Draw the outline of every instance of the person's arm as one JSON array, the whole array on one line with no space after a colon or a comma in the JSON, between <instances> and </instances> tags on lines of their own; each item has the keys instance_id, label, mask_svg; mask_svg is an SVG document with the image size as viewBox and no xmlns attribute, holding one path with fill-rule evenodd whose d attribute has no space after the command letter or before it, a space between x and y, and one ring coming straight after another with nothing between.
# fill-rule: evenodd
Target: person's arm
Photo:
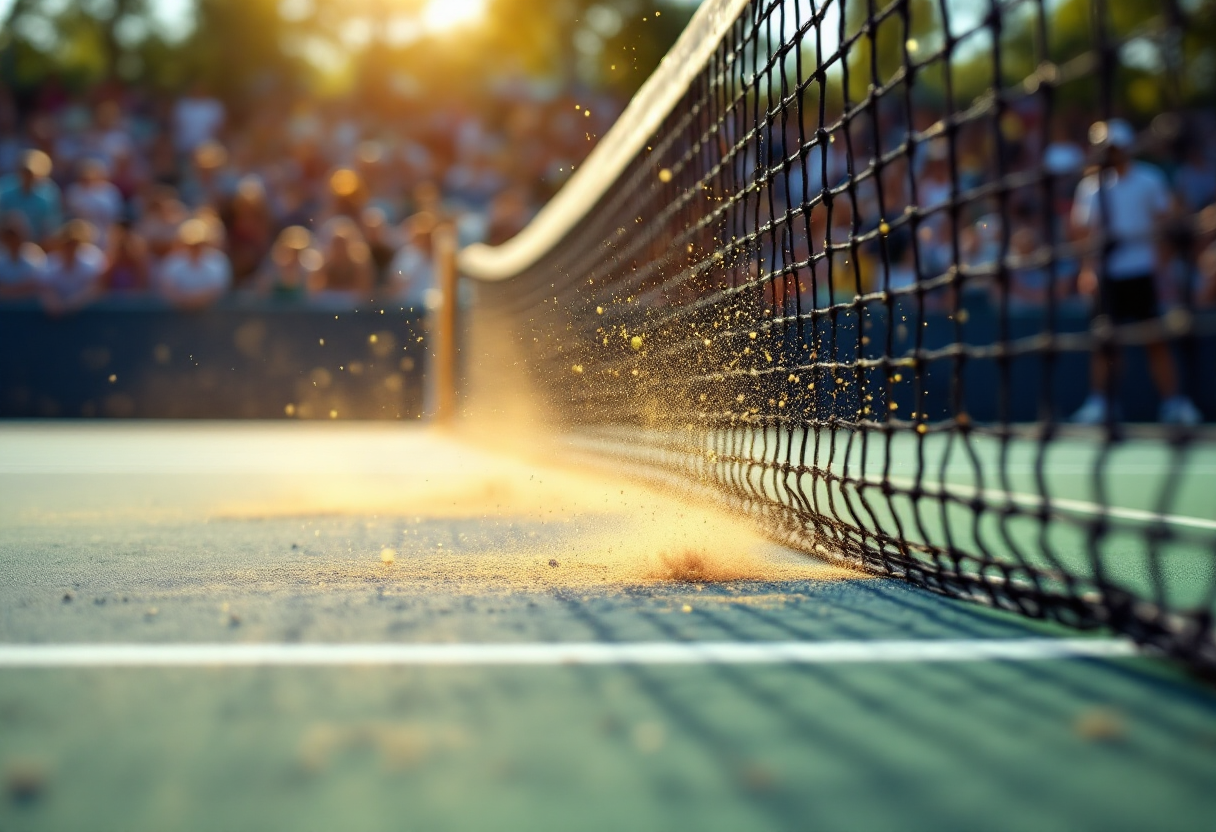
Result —
<instances>
[{"instance_id":1,"label":"person's arm","mask_svg":"<svg viewBox=\"0 0 1216 832\"><path fill-rule=\"evenodd\" d=\"M1096 254L1087 250L1092 240L1092 226L1099 196L1098 174L1092 174L1083 179L1078 185L1075 194L1069 223L1069 236L1077 250L1081 252L1081 260L1077 280L1077 292L1084 296L1094 296L1098 289Z\"/></svg>"}]
</instances>

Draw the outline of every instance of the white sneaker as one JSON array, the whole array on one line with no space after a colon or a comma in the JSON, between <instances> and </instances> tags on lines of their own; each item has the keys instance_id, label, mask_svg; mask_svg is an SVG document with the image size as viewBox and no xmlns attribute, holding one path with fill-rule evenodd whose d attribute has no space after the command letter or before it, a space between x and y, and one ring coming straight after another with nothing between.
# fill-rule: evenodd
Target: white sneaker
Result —
<instances>
[{"instance_id":1,"label":"white sneaker","mask_svg":"<svg viewBox=\"0 0 1216 832\"><path fill-rule=\"evenodd\" d=\"M1071 416L1070 421L1075 424L1094 425L1104 424L1108 421L1109 409L1106 397L1099 394L1090 394L1081 407Z\"/></svg>"},{"instance_id":2,"label":"white sneaker","mask_svg":"<svg viewBox=\"0 0 1216 832\"><path fill-rule=\"evenodd\" d=\"M1175 396L1162 403L1159 414L1160 421L1167 424L1191 426L1200 424L1203 420L1202 414L1189 398L1185 396Z\"/></svg>"}]
</instances>

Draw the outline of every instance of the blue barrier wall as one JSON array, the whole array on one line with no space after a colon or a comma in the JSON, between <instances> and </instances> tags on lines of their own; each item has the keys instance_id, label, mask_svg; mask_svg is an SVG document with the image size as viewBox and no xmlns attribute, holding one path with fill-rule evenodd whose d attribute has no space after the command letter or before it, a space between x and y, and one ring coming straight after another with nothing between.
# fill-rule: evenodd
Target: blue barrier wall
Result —
<instances>
[{"instance_id":1,"label":"blue barrier wall","mask_svg":"<svg viewBox=\"0 0 1216 832\"><path fill-rule=\"evenodd\" d=\"M0 305L0 417L275 418L416 419L422 412L425 362L428 351L424 322L418 313L370 306L359 311L230 303L199 313L175 312L149 301L109 301L60 320L48 317L35 304Z\"/></svg>"},{"instance_id":2,"label":"blue barrier wall","mask_svg":"<svg viewBox=\"0 0 1216 832\"><path fill-rule=\"evenodd\" d=\"M111 301L62 319L51 319L33 304L0 305L0 417L289 418L415 419L423 412L423 374L429 349L424 322L418 313L372 306L359 311L230 303L199 313L179 313L148 302ZM1048 410L1063 419L1081 404L1088 390L1089 356L1079 351L1047 354L1036 348L1031 354L1003 361L990 357L962 361L963 407L978 422L1039 420ZM910 371L889 397L885 370L864 372L861 385L839 388L826 372L815 390L790 407L811 408L823 419L833 413L851 420L867 400L877 412L895 402L899 418L909 418L918 405ZM948 346L960 337L969 345L989 345L999 338L1022 341L1048 330L1043 319L1032 314L1010 316L1003 325L989 306L977 303L960 323L936 312L922 318L922 349ZM835 351L836 361L851 362L856 353L858 318L854 315L787 333L779 350L789 365L807 362L811 348L822 361ZM1216 338L1208 336L1174 345L1184 386L1210 421L1216 418ZM1153 422L1160 402L1149 380L1143 349L1126 349L1119 391L1124 420ZM893 331L879 306L865 320L863 353L874 358L890 346L895 354L906 354L912 345L914 315L906 318L898 309ZM920 408L933 421L952 413L956 359L945 356L927 364ZM1090 323L1082 311L1060 310L1051 331L1084 332ZM744 390L718 384L714 394L731 397ZM741 378L736 384L750 387L764 383Z\"/></svg>"}]
</instances>

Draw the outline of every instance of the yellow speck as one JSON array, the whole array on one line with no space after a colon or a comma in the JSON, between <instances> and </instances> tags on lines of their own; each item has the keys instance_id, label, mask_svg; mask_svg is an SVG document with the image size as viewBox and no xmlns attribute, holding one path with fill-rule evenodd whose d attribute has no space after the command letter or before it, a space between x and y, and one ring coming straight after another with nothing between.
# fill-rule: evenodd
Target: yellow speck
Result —
<instances>
[{"instance_id":1,"label":"yellow speck","mask_svg":"<svg viewBox=\"0 0 1216 832\"><path fill-rule=\"evenodd\" d=\"M898 383L898 382L902 381L902 374L896 373L892 378L893 381Z\"/></svg>"},{"instance_id":2,"label":"yellow speck","mask_svg":"<svg viewBox=\"0 0 1216 832\"><path fill-rule=\"evenodd\" d=\"M320 338L319 340L319 344L322 346L324 346L325 342L324 338Z\"/></svg>"},{"instance_id":3,"label":"yellow speck","mask_svg":"<svg viewBox=\"0 0 1216 832\"><path fill-rule=\"evenodd\" d=\"M378 342L378 336L375 334L371 334L368 339L370 343L374 344Z\"/></svg>"},{"instance_id":4,"label":"yellow speck","mask_svg":"<svg viewBox=\"0 0 1216 832\"><path fill-rule=\"evenodd\" d=\"M704 346L708 347L711 346L711 341L709 338L705 338L703 341Z\"/></svg>"},{"instance_id":5,"label":"yellow speck","mask_svg":"<svg viewBox=\"0 0 1216 832\"><path fill-rule=\"evenodd\" d=\"M394 564L396 553L394 549L385 546L380 553L381 562L387 565Z\"/></svg>"},{"instance_id":6,"label":"yellow speck","mask_svg":"<svg viewBox=\"0 0 1216 832\"><path fill-rule=\"evenodd\" d=\"M572 366L572 371L576 374L581 374L583 371L583 366L580 364L576 364Z\"/></svg>"},{"instance_id":7,"label":"yellow speck","mask_svg":"<svg viewBox=\"0 0 1216 832\"><path fill-rule=\"evenodd\" d=\"M682 607L682 613L691 613L692 609L691 605L685 603Z\"/></svg>"},{"instance_id":8,"label":"yellow speck","mask_svg":"<svg viewBox=\"0 0 1216 832\"><path fill-rule=\"evenodd\" d=\"M890 232L890 226L884 221L879 224L879 230L882 235L888 235Z\"/></svg>"},{"instance_id":9,"label":"yellow speck","mask_svg":"<svg viewBox=\"0 0 1216 832\"><path fill-rule=\"evenodd\" d=\"M918 42L915 38L911 38L906 40L906 47L909 52L916 52L920 46Z\"/></svg>"},{"instance_id":10,"label":"yellow speck","mask_svg":"<svg viewBox=\"0 0 1216 832\"><path fill-rule=\"evenodd\" d=\"M894 411L898 409L898 404L892 401L889 405L889 410Z\"/></svg>"},{"instance_id":11,"label":"yellow speck","mask_svg":"<svg viewBox=\"0 0 1216 832\"><path fill-rule=\"evenodd\" d=\"M602 306L597 306L596 309L597 314L598 314L602 315L604 311Z\"/></svg>"},{"instance_id":12,"label":"yellow speck","mask_svg":"<svg viewBox=\"0 0 1216 832\"><path fill-rule=\"evenodd\" d=\"M332 419L336 419L338 415L338 414L337 410L333 409L332 408L329 412L329 417Z\"/></svg>"},{"instance_id":13,"label":"yellow speck","mask_svg":"<svg viewBox=\"0 0 1216 832\"><path fill-rule=\"evenodd\" d=\"M660 181L664 183L670 182L673 178L673 174L671 170L666 168L664 168L659 171L658 176Z\"/></svg>"},{"instance_id":14,"label":"yellow speck","mask_svg":"<svg viewBox=\"0 0 1216 832\"><path fill-rule=\"evenodd\" d=\"M758 337L758 333L754 331L750 332L749 333L749 338L753 340L754 340Z\"/></svg>"},{"instance_id":15,"label":"yellow speck","mask_svg":"<svg viewBox=\"0 0 1216 832\"><path fill-rule=\"evenodd\" d=\"M641 349L643 345L643 340L642 336L634 335L630 340L630 344L633 350L637 351Z\"/></svg>"},{"instance_id":16,"label":"yellow speck","mask_svg":"<svg viewBox=\"0 0 1216 832\"><path fill-rule=\"evenodd\" d=\"M110 374L108 378L109 383L114 383L118 380L116 374Z\"/></svg>"},{"instance_id":17,"label":"yellow speck","mask_svg":"<svg viewBox=\"0 0 1216 832\"><path fill-rule=\"evenodd\" d=\"M918 434L923 435L927 432L927 426L923 423L916 425L916 430Z\"/></svg>"},{"instance_id":18,"label":"yellow speck","mask_svg":"<svg viewBox=\"0 0 1216 832\"><path fill-rule=\"evenodd\" d=\"M296 411L295 404L289 403L284 407L285 415L289 416L293 416Z\"/></svg>"}]
</instances>

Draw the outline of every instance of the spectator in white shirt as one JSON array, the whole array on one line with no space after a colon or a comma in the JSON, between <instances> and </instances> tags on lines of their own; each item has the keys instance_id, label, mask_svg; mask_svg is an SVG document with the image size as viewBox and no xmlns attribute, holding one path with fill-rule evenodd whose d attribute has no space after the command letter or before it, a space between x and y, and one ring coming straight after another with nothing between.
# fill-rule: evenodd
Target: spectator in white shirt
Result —
<instances>
[{"instance_id":1,"label":"spectator in white shirt","mask_svg":"<svg viewBox=\"0 0 1216 832\"><path fill-rule=\"evenodd\" d=\"M403 304L420 309L425 308L429 298L432 302L435 289L434 267L432 259L432 237L437 224L436 217L429 212L419 212L403 222L406 242L397 252L387 270L386 280L391 295Z\"/></svg>"},{"instance_id":2,"label":"spectator in white shirt","mask_svg":"<svg viewBox=\"0 0 1216 832\"><path fill-rule=\"evenodd\" d=\"M11 212L0 218L0 299L28 297L37 294L46 262L45 254L37 245L29 241L29 230L23 214Z\"/></svg>"},{"instance_id":3,"label":"spectator in white shirt","mask_svg":"<svg viewBox=\"0 0 1216 832\"><path fill-rule=\"evenodd\" d=\"M199 84L187 95L178 100L174 108L173 117L174 140L177 151L183 156L191 154L202 144L216 139L224 125L226 116L224 105L217 99L206 94L205 88Z\"/></svg>"},{"instance_id":4,"label":"spectator in white shirt","mask_svg":"<svg viewBox=\"0 0 1216 832\"><path fill-rule=\"evenodd\" d=\"M225 294L232 282L231 266L226 255L212 244L210 230L206 221L196 218L183 222L179 232L180 248L165 258L160 267L159 281L161 293L170 304L179 309L200 309L209 307Z\"/></svg>"},{"instance_id":5,"label":"spectator in white shirt","mask_svg":"<svg viewBox=\"0 0 1216 832\"><path fill-rule=\"evenodd\" d=\"M1155 320L1159 317L1157 283L1159 268L1156 238L1162 222L1171 210L1171 197L1166 179L1158 169L1132 159L1135 130L1122 118L1094 124L1090 131L1091 144L1105 157L1103 169L1087 174L1077 187L1072 214L1073 234L1081 246L1090 250L1077 281L1081 292L1095 300L1094 315L1118 326ZM1196 424L1203 418L1189 398L1180 394L1176 368L1168 345L1160 339L1146 343L1151 377L1162 399L1160 418L1165 423ZM1091 393L1072 421L1084 424L1103 424L1113 417L1108 395L1116 367L1102 349L1091 353Z\"/></svg>"},{"instance_id":6,"label":"spectator in white shirt","mask_svg":"<svg viewBox=\"0 0 1216 832\"><path fill-rule=\"evenodd\" d=\"M40 293L43 307L49 314L57 316L79 310L93 301L100 293L100 279L106 268L106 256L93 242L95 231L87 221L76 219L65 224L56 250L47 257Z\"/></svg>"},{"instance_id":7,"label":"spectator in white shirt","mask_svg":"<svg viewBox=\"0 0 1216 832\"><path fill-rule=\"evenodd\" d=\"M69 216L88 221L96 229L98 245L105 248L111 227L122 219L123 209L123 199L120 190L108 180L108 170L104 162L97 159L90 159L81 163L78 180L68 188L66 199Z\"/></svg>"}]
</instances>

